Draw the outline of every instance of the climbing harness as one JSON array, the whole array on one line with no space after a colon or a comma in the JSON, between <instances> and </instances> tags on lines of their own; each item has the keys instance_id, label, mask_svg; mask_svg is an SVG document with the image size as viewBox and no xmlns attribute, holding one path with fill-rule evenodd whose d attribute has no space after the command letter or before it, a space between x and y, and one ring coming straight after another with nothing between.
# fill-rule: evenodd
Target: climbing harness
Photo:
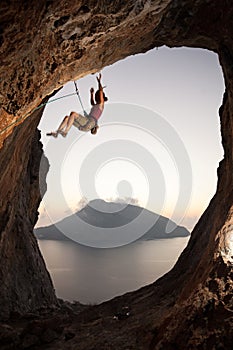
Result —
<instances>
[{"instance_id":1,"label":"climbing harness","mask_svg":"<svg viewBox=\"0 0 233 350\"><path fill-rule=\"evenodd\" d=\"M2 134L9 128L15 124L19 122L24 119L26 119L27 116L31 114L50 103L57 101L57 100L72 96L76 95L76 93L78 97L82 108L84 113L84 116L88 116L88 114L84 109L79 91L77 85L77 84L74 80L75 88L76 92L74 93L69 94L56 98L53 99L41 104L32 110L32 111L25 115L20 117L10 124L6 126L6 127L1 130L0 131L0 135Z\"/></svg>"},{"instance_id":2,"label":"climbing harness","mask_svg":"<svg viewBox=\"0 0 233 350\"><path fill-rule=\"evenodd\" d=\"M74 82L76 93L78 97L80 103L83 110L84 116L87 117L88 115L89 114L85 111L81 98L77 85L76 81L74 81Z\"/></svg>"}]
</instances>

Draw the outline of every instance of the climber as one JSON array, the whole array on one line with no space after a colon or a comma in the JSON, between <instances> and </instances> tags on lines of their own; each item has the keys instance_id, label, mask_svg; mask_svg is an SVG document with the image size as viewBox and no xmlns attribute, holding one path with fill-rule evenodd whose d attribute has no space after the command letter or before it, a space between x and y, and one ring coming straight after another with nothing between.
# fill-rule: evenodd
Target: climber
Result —
<instances>
[{"instance_id":1,"label":"climber","mask_svg":"<svg viewBox=\"0 0 233 350\"><path fill-rule=\"evenodd\" d=\"M72 125L78 128L79 130L87 132L87 131L91 131L92 134L96 134L99 127L98 125L98 121L102 114L104 108L104 104L108 99L103 92L103 88L101 82L101 73L97 77L98 85L98 89L95 94L95 101L94 98L94 88L90 88L90 93L91 97L90 101L92 106L90 113L86 116L84 116L75 112L71 112L69 116L65 116L62 122L58 128L57 131L48 133L45 135L56 137L60 134L65 138Z\"/></svg>"}]
</instances>

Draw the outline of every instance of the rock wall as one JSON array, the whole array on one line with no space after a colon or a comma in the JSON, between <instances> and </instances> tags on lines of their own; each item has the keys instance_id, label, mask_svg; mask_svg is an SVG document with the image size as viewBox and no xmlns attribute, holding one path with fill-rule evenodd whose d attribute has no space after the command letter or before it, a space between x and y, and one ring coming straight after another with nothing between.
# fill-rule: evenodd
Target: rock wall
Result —
<instances>
[{"instance_id":1,"label":"rock wall","mask_svg":"<svg viewBox=\"0 0 233 350\"><path fill-rule=\"evenodd\" d=\"M0 277L1 284L0 291L0 317L6 317L12 313L23 313L42 308L45 306L52 306L57 304L55 294L50 277L47 271L36 240L33 233L33 229L38 217L37 209L41 200L41 196L46 190L46 184L45 179L49 167L48 161L43 154L42 145L39 140L40 134L37 129L37 125L42 115L42 111L33 114L31 119L29 118L14 130L10 136L5 140L4 145L0 151L0 167L1 171L0 184L1 193L0 202ZM41 179L39 179L39 168L41 173ZM40 186L41 194L39 188L39 180L41 180Z\"/></svg>"},{"instance_id":2,"label":"rock wall","mask_svg":"<svg viewBox=\"0 0 233 350\"><path fill-rule=\"evenodd\" d=\"M192 322L201 310L214 310L216 319L231 309L232 275L233 180L233 62L233 6L231 0L170 0L88 1L23 1L10 3L3 0L0 6L0 54L1 60L0 73L0 143L1 147L0 212L0 257L1 261L0 270L1 285L0 290L1 315L14 311L26 312L34 310L42 305L49 305L56 302L52 285L32 233L40 198L38 180L38 161L42 154L36 129L41 113L32 111L43 99L66 82L99 70L103 67L132 54L146 51L156 46L167 45L171 47L179 46L202 47L218 53L224 76L226 89L222 106L219 111L224 152L224 159L220 164L218 170L218 185L216 194L195 228L188 246L182 254L173 270L154 284L126 297L135 305L144 302L144 318L148 320L150 335L144 330L140 341L152 348L169 348L176 338L178 343L187 346L188 342L182 335L182 326L187 327L191 307L193 315ZM161 314L165 304L166 310L159 322L152 312ZM198 339L198 332L194 327L189 339Z\"/></svg>"}]
</instances>

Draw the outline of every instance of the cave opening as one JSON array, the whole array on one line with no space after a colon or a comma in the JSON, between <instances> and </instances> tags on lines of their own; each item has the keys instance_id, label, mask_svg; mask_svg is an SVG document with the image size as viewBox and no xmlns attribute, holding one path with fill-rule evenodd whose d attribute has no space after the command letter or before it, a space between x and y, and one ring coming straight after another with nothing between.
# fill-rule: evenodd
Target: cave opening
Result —
<instances>
[{"instance_id":1,"label":"cave opening","mask_svg":"<svg viewBox=\"0 0 233 350\"><path fill-rule=\"evenodd\" d=\"M63 349L77 346L81 349L106 348L126 349L217 348L232 349L232 257L233 191L232 102L233 60L232 39L232 5L230 1L148 1L92 2L84 10L81 3L68 0L60 3L49 1L35 2L36 6L23 6L19 3L2 5L0 42L2 59L0 83L2 87L0 97L1 108L0 123L5 130L0 136L1 152L0 239L0 273L1 287L0 291L1 343L12 348L31 347ZM122 84L108 84L107 67L103 71L109 97L117 96L116 102L122 102L122 93L125 87L138 99L136 103L138 115L145 110L149 113L142 119L132 113L139 123L138 138L130 142L125 138L132 135L132 124L124 125L124 132L120 130L125 142L140 153L151 140L150 126L149 103L154 102L151 108L154 118L169 126L185 145L186 155L195 150L201 180L209 180L218 174L217 189L207 208L203 203L202 195L212 188L212 195L215 191L216 183L209 181L205 188L200 186L199 202L206 208L192 232L191 238L172 269L153 283L138 289L96 306L79 310L75 306L58 299L56 295L33 231L38 216L37 210L46 187L45 181L48 168L39 139L41 135L37 129L43 111L33 110L56 89L76 77L80 78L133 54L145 52L158 45L158 57L164 44L174 48L183 46L208 49L217 54L223 71L226 89L211 113L211 122L222 102L219 112L224 159L217 164L222 157L221 146L218 160L214 160L213 171L204 170L213 159L214 146L208 151L209 142L220 138L218 118L216 133L212 133L206 114L198 121L201 96L205 98L209 107L213 102L209 94L213 85L224 87L221 81L213 81L208 74L211 64L206 64L201 78L213 83L206 88L204 83L200 84L195 63L199 62L197 56L190 69L199 82L197 95L191 82L190 73L186 74L189 85L182 93L174 78L169 80L170 70L155 69L147 73L144 69L148 62L143 64L143 69L133 69L133 78L127 79L131 66L119 77ZM134 197L134 188L128 178L119 178L121 168L126 165L123 155L117 162L118 183L112 187L120 194ZM121 305L128 305L132 311L128 320L116 323L113 317ZM106 109L99 132L90 142L103 137L112 116ZM105 174L106 166L113 162L108 162L96 171L96 189L102 194L101 180ZM163 168L158 166L152 177L152 184L162 183ZM80 158L80 151L90 144L84 141L71 149L76 155L74 165ZM174 56L169 65L180 76L185 76L185 69L191 58L182 63L181 73L176 69ZM143 104L141 90L147 91L149 74L157 84L147 94ZM50 159L51 166L48 176L48 194L58 182L55 175L49 183L53 167ZM175 121L177 117L183 129L193 130L193 135L184 137ZM160 94L168 83L173 93L162 98ZM189 97L190 83L192 88L191 96L199 96L191 110ZM130 104L135 107L135 102L130 100L130 95L126 95L123 110ZM56 159L63 159L59 143L54 143L56 147ZM52 210L59 202L60 189L51 202ZM157 199L163 190L163 186L157 186L153 198ZM156 146L160 145L161 127L151 134L158 136ZM177 101L182 101L176 115L172 97ZM66 157L62 170L69 170L68 163L72 158ZM142 167L138 166L139 175L151 175ZM58 183L64 187L69 182L77 183L77 178ZM119 119L111 127L119 134ZM167 136L165 144L170 146L174 140ZM42 156L45 167L41 174L40 161ZM183 170L180 174L187 173L187 166L176 167ZM154 165L159 164L158 157L152 156ZM80 270L74 278L74 282L84 272ZM192 184L199 186L194 173ZM169 148L171 156L178 147ZM40 194L39 180L44 180ZM70 271L63 265L63 269L68 276ZM154 152L159 153L160 147L153 147ZM173 166L179 158L176 151ZM80 79L80 91L85 95ZM160 73L164 73L162 80L158 81ZM204 134L204 145L199 149ZM119 118L125 118L122 109ZM197 147L190 148L189 141ZM146 185L141 191L146 195ZM135 161L129 165L135 169ZM196 130L196 125L201 125L201 129ZM117 85L116 92L111 89ZM109 142L110 151L114 149ZM132 258L127 261L133 265Z\"/></svg>"},{"instance_id":2,"label":"cave opening","mask_svg":"<svg viewBox=\"0 0 233 350\"><path fill-rule=\"evenodd\" d=\"M98 197L109 202L121 199L131 204L146 205L148 199L143 197L148 190L146 182L142 176L140 167L138 176L135 176L135 164L126 164L122 156L115 159L105 159L103 165L99 164L96 170L96 189L95 196L91 193L77 193L73 185L77 181L80 168L75 167L74 173L70 178L68 173L72 173L72 167L77 163L80 152L83 160L96 147L101 143L110 142L111 138L116 140L120 133L122 138L122 131L116 123L118 113L133 113L138 119L142 113L146 123L149 111L154 110L166 121L177 134L184 144L191 161L193 181L191 185L190 197L182 209L182 214L177 208L174 216L174 208L179 190L179 186L164 175L167 188L167 202L156 210L156 203L152 203L148 209L168 217L173 215L178 224L185 226L191 231L215 192L217 179L216 169L222 156L218 110L221 104L224 88L223 76L218 61L217 55L207 50L182 48L176 49L170 49L163 47L158 50L154 49L145 54L128 58L102 70L104 82L107 86L106 91L110 101L106 105L103 118L103 125L98 132L98 136L86 135L82 137L77 146L78 131L73 128L66 139L47 140L45 134L57 127L63 117L72 110L82 111L76 96L50 104L46 108L39 127L45 153L50 163L50 170L47 176L48 188L40 208L40 217L36 227L46 226L52 224L82 208L88 202ZM43 254L60 296L66 300L67 296L62 290L62 279L57 278L56 262L49 261L45 254L56 255L62 246L56 247L51 243L50 248L42 248ZM150 276L149 280L141 279L140 283L135 285L130 281L126 288L115 291L106 296L105 300L116 295L150 283L170 269L187 243L187 241L175 252L174 261L157 275ZM88 89L95 84L95 77L92 75L82 79L78 82L84 105L89 106ZM74 91L73 83L71 81L58 93L58 97ZM136 133L133 141L145 148L145 141ZM60 195L57 190L61 190L65 206L59 206ZM170 164L170 170L172 177L177 176L175 167ZM116 117L109 127L108 119L114 112ZM118 173L113 182L109 182L109 175ZM62 263L58 265L63 272L68 273ZM60 169L63 175L58 179L56 172ZM132 174L126 178L121 176L123 172ZM78 271L79 275L87 275L89 272ZM72 292L67 299L74 299ZM139 183L140 191L134 189ZM103 169L112 164L112 169ZM162 173L167 168L163 164ZM134 177L138 177L138 184ZM88 248L84 248L87 255ZM88 302L97 302L92 299ZM132 128L126 131L132 132ZM175 193L173 199L171 193ZM53 212L56 205L56 213Z\"/></svg>"}]
</instances>

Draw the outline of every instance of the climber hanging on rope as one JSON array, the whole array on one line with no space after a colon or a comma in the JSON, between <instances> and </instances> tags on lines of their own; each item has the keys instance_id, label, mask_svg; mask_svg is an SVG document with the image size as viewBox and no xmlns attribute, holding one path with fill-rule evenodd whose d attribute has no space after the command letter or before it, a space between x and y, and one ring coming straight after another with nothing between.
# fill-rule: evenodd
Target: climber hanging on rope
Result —
<instances>
[{"instance_id":1,"label":"climber hanging on rope","mask_svg":"<svg viewBox=\"0 0 233 350\"><path fill-rule=\"evenodd\" d=\"M91 110L89 114L84 113L84 116L75 112L71 112L69 116L65 116L62 122L58 128L57 131L48 133L45 135L56 137L60 134L65 138L72 125L78 128L79 130L87 132L87 131L91 131L92 134L96 134L99 127L98 125L98 121L102 114L104 108L104 104L108 99L103 92L103 88L101 82L101 73L97 77L98 85L98 89L95 94L95 100L94 97L94 88L90 88L90 93L91 97L90 101L92 106ZM77 94L79 94L77 90L76 88Z\"/></svg>"}]
</instances>

